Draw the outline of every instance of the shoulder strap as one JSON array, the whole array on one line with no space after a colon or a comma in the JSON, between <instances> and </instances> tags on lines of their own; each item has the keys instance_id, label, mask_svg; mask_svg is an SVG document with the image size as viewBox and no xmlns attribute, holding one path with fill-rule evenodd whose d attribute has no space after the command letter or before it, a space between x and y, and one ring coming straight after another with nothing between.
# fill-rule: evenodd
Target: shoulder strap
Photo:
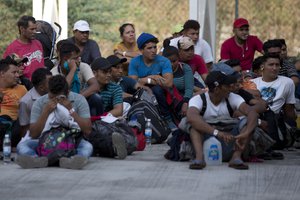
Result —
<instances>
[{"instance_id":1,"label":"shoulder strap","mask_svg":"<svg viewBox=\"0 0 300 200\"><path fill-rule=\"evenodd\" d=\"M207 103L205 93L201 93L203 94L200 94L200 96L202 100L203 103L201 112L200 113L201 116L203 116L205 112L207 107Z\"/></svg>"},{"instance_id":2,"label":"shoulder strap","mask_svg":"<svg viewBox=\"0 0 300 200\"><path fill-rule=\"evenodd\" d=\"M231 117L233 117L233 110L228 100L228 98L224 99L226 100L226 103L228 111Z\"/></svg>"}]
</instances>

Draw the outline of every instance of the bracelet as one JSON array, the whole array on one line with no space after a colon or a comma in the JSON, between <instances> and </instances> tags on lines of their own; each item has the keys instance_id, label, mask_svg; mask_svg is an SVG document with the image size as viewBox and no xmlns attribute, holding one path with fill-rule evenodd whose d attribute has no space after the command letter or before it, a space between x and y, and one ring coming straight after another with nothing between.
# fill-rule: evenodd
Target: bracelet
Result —
<instances>
[{"instance_id":1,"label":"bracelet","mask_svg":"<svg viewBox=\"0 0 300 200\"><path fill-rule=\"evenodd\" d=\"M260 126L262 122L261 119L258 119L258 126Z\"/></svg>"},{"instance_id":2,"label":"bracelet","mask_svg":"<svg viewBox=\"0 0 300 200\"><path fill-rule=\"evenodd\" d=\"M151 78L147 78L147 84L151 84Z\"/></svg>"},{"instance_id":3,"label":"bracelet","mask_svg":"<svg viewBox=\"0 0 300 200\"><path fill-rule=\"evenodd\" d=\"M126 53L128 52L124 51L122 55L124 56L122 57L126 57Z\"/></svg>"},{"instance_id":4,"label":"bracelet","mask_svg":"<svg viewBox=\"0 0 300 200\"><path fill-rule=\"evenodd\" d=\"M69 114L72 115L75 111L74 107L73 109L72 107L69 111Z\"/></svg>"},{"instance_id":5,"label":"bracelet","mask_svg":"<svg viewBox=\"0 0 300 200\"><path fill-rule=\"evenodd\" d=\"M219 132L217 129L214 129L213 134L216 138Z\"/></svg>"}]
</instances>

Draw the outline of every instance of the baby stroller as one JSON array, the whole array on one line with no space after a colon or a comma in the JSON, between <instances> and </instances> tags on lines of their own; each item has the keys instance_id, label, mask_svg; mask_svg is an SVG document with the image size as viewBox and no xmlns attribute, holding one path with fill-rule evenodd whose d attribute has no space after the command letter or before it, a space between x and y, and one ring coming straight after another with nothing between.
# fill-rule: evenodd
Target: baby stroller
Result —
<instances>
[{"instance_id":1,"label":"baby stroller","mask_svg":"<svg viewBox=\"0 0 300 200\"><path fill-rule=\"evenodd\" d=\"M54 54L55 46L57 38L60 36L61 32L61 27L58 23L54 22L55 26L59 27L58 28L58 34L56 31L54 27L52 27L52 25L45 21L39 20L36 21L37 27L36 39L40 41L43 47L44 59L45 65L50 71L54 65L54 64L52 61Z\"/></svg>"}]
</instances>

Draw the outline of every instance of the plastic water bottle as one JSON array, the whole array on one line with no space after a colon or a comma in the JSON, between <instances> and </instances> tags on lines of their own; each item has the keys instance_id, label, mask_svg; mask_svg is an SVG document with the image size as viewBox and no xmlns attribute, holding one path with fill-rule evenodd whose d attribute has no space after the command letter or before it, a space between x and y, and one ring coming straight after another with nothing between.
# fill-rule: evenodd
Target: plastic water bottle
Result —
<instances>
[{"instance_id":1,"label":"plastic water bottle","mask_svg":"<svg viewBox=\"0 0 300 200\"><path fill-rule=\"evenodd\" d=\"M9 135L10 134L5 134L5 136L3 142L3 160L5 164L6 164L10 163L11 159L11 141Z\"/></svg>"},{"instance_id":2,"label":"plastic water bottle","mask_svg":"<svg viewBox=\"0 0 300 200\"><path fill-rule=\"evenodd\" d=\"M145 132L146 146L151 146L152 129L151 120L151 119L147 119L146 122L145 128Z\"/></svg>"},{"instance_id":3,"label":"plastic water bottle","mask_svg":"<svg viewBox=\"0 0 300 200\"><path fill-rule=\"evenodd\" d=\"M220 142L214 137L211 137L205 141L204 144L203 148L204 156L205 161L207 165L221 165L222 163L222 147Z\"/></svg>"}]
</instances>

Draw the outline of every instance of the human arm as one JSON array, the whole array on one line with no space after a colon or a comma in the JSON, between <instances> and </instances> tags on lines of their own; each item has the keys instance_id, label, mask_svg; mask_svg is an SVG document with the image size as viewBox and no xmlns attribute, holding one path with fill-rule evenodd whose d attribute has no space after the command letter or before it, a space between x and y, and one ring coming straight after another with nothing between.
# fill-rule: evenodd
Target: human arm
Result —
<instances>
[{"instance_id":1,"label":"human arm","mask_svg":"<svg viewBox=\"0 0 300 200\"><path fill-rule=\"evenodd\" d=\"M295 108L294 104L285 104L283 107L284 114L286 118L293 120L296 120L297 118L296 111L295 113Z\"/></svg>"},{"instance_id":2,"label":"human arm","mask_svg":"<svg viewBox=\"0 0 300 200\"><path fill-rule=\"evenodd\" d=\"M91 78L87 81L88 85L89 86L85 89L81 91L81 95L82 95L87 98L88 97L93 94L99 91L100 89L99 85L95 77Z\"/></svg>"}]
</instances>

